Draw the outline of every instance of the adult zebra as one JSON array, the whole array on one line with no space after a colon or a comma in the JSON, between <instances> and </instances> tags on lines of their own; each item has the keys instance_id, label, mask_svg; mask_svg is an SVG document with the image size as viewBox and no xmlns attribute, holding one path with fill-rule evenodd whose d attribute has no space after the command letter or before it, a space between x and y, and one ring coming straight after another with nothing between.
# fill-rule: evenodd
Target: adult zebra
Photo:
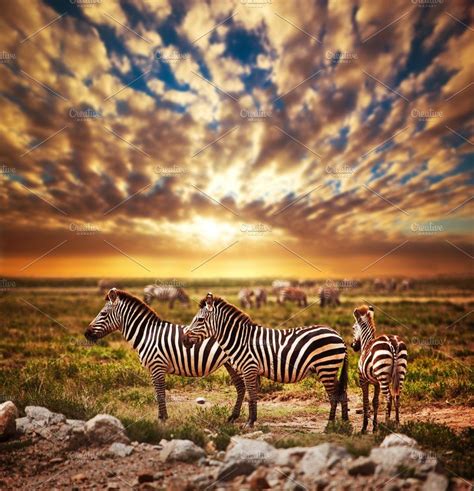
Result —
<instances>
[{"instance_id":1,"label":"adult zebra","mask_svg":"<svg viewBox=\"0 0 474 491\"><path fill-rule=\"evenodd\" d=\"M407 349L403 340L395 335L382 335L375 338L374 308L364 305L354 310L354 317L356 321L353 327L353 341L352 346L355 351L362 351L358 364L360 385L363 393L364 414L362 432L367 430L369 415L369 384L374 384L373 409L373 430L377 431L377 418L380 389L387 400L386 415L386 420L390 420L392 397L395 403L396 423L399 424L399 398L407 368Z\"/></svg>"},{"instance_id":2,"label":"adult zebra","mask_svg":"<svg viewBox=\"0 0 474 491\"><path fill-rule=\"evenodd\" d=\"M156 299L159 301L169 301L169 305L170 309L172 309L176 300L177 300L183 304L190 305L190 298L182 287L170 286L164 285L160 286L156 285L146 285L144 288L144 302L147 304L151 304L152 300Z\"/></svg>"},{"instance_id":3,"label":"adult zebra","mask_svg":"<svg viewBox=\"0 0 474 491\"><path fill-rule=\"evenodd\" d=\"M231 415L228 421L233 421L239 417L242 403L245 393L245 386L242 378L232 367L228 362L228 357L213 340L208 340L191 348L187 347L183 344L183 330L185 326L174 324L160 319L154 310L140 300L127 292L114 289L109 291L105 298L106 304L89 326L83 335L90 341L95 341L116 330L120 330L124 338L131 343L133 347L138 353L142 365L150 371L156 393L158 404L158 417L163 420L168 417L165 398L165 373L194 377L199 377L208 375L224 365L228 372L236 388L237 394L237 399Z\"/></svg>"},{"instance_id":4,"label":"adult zebra","mask_svg":"<svg viewBox=\"0 0 474 491\"><path fill-rule=\"evenodd\" d=\"M261 375L278 382L293 383L300 381L311 372L316 373L324 385L331 404L329 420L333 420L336 414L337 402L341 402L343 419L348 419L347 396L347 371L348 367L346 346L340 335L329 327L316 325L283 330L267 328L254 323L249 316L233 305L209 293L200 303L200 309L189 326L185 328L185 342L190 345L200 342L204 339L211 337L217 341L225 353L229 356L234 367L243 376L249 399L249 418L247 425L252 427L257 418L257 377ZM339 382L336 376L342 366Z\"/></svg>"}]
</instances>

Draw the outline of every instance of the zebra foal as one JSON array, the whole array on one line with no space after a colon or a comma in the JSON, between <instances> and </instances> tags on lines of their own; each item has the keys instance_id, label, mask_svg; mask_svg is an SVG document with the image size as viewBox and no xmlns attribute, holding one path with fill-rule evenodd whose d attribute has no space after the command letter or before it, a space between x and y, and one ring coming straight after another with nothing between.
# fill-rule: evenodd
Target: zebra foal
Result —
<instances>
[{"instance_id":1,"label":"zebra foal","mask_svg":"<svg viewBox=\"0 0 474 491\"><path fill-rule=\"evenodd\" d=\"M383 335L375 337L376 328L374 318L374 307L364 305L354 310L354 317L356 321L353 327L353 341L352 346L355 351L362 351L358 362L359 380L363 395L364 414L362 432L366 432L368 424L370 407L369 400L369 384L374 385L373 408L373 431L377 430L377 417L379 402L379 395L381 390L386 400L386 422L390 419L392 403L394 399L396 418L396 424L399 424L399 399L407 368L407 350L405 342L397 335Z\"/></svg>"},{"instance_id":2,"label":"zebra foal","mask_svg":"<svg viewBox=\"0 0 474 491\"><path fill-rule=\"evenodd\" d=\"M228 357L220 348L217 343L211 340L207 340L191 348L185 346L183 342L183 330L185 326L174 324L160 319L154 310L140 300L127 292L114 289L109 291L105 298L106 304L84 332L86 339L93 342L116 330L120 330L124 338L131 343L133 347L138 353L142 366L148 369L151 374L158 404L158 417L163 420L168 418L165 396L165 373L193 377L207 376L222 366L226 368L237 391L237 399L231 415L228 421L233 421L239 417L242 403L245 393L245 386L242 378L232 367L229 363Z\"/></svg>"},{"instance_id":3,"label":"zebra foal","mask_svg":"<svg viewBox=\"0 0 474 491\"><path fill-rule=\"evenodd\" d=\"M257 378L261 375L275 381L286 383L294 383L300 381L311 372L317 374L325 388L331 404L329 420L333 420L336 414L337 402L341 402L343 419L348 419L347 396L347 351L343 339L329 327L316 325L283 330L267 328L254 323L249 316L233 305L209 293L200 303L200 309L190 325L184 329L185 342L191 345L210 337L215 340L229 357L233 366L243 376L249 399L249 418L247 424L251 428L257 418ZM337 375L340 367L342 372L338 382Z\"/></svg>"}]
</instances>

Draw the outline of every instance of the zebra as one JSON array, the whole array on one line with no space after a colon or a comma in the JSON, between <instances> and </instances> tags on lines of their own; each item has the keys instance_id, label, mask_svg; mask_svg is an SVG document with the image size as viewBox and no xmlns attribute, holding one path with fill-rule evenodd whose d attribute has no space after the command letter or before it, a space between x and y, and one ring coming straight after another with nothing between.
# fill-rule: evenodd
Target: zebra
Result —
<instances>
[{"instance_id":1,"label":"zebra","mask_svg":"<svg viewBox=\"0 0 474 491\"><path fill-rule=\"evenodd\" d=\"M241 307L245 308L252 307L253 307L253 301L252 297L256 296L255 295L254 291L252 289L248 288L243 288L239 291L238 296Z\"/></svg>"},{"instance_id":2,"label":"zebra","mask_svg":"<svg viewBox=\"0 0 474 491\"><path fill-rule=\"evenodd\" d=\"M263 305L267 305L267 293L265 289L263 288L259 288L255 289L255 295L256 307L259 308Z\"/></svg>"},{"instance_id":3,"label":"zebra","mask_svg":"<svg viewBox=\"0 0 474 491\"><path fill-rule=\"evenodd\" d=\"M339 306L341 302L339 297L340 293L337 287L331 286L322 286L319 290L320 307L331 306Z\"/></svg>"},{"instance_id":4,"label":"zebra","mask_svg":"<svg viewBox=\"0 0 474 491\"><path fill-rule=\"evenodd\" d=\"M189 297L186 293L182 287L170 286L166 286L148 285L144 287L144 300L146 304L151 304L152 300L155 299L159 301L169 301L169 308L173 308L175 301L178 300L183 304L190 305L190 301Z\"/></svg>"},{"instance_id":5,"label":"zebra","mask_svg":"<svg viewBox=\"0 0 474 491\"><path fill-rule=\"evenodd\" d=\"M326 389L331 405L329 420L334 420L336 414L337 402L341 402L343 420L348 420L347 393L348 361L346 345L338 333L326 326L315 325L282 330L263 327L254 323L248 315L223 299L209 293L200 303L200 309L189 326L184 329L186 344L191 345L210 337L216 340L226 354L230 357L232 365L243 376L249 399L249 418L246 426L252 427L257 418L257 377L261 376L283 383L295 383L301 380L311 372L316 373ZM340 367L341 373L339 380L336 378Z\"/></svg>"},{"instance_id":6,"label":"zebra","mask_svg":"<svg viewBox=\"0 0 474 491\"><path fill-rule=\"evenodd\" d=\"M392 398L395 404L396 424L399 425L399 399L407 368L407 350L405 342L397 335L382 335L375 338L374 308L364 305L354 310L354 317L356 321L353 327L353 342L351 346L356 351L362 351L358 362L359 380L363 395L364 414L362 432L366 432L369 418L369 384L374 384L373 409L373 431L377 430L377 418L380 389L387 401L386 412L386 422L390 419L392 403Z\"/></svg>"},{"instance_id":7,"label":"zebra","mask_svg":"<svg viewBox=\"0 0 474 491\"><path fill-rule=\"evenodd\" d=\"M112 288L123 289L123 286L121 282L115 280L107 279L102 279L98 281L98 292L103 295Z\"/></svg>"},{"instance_id":8,"label":"zebra","mask_svg":"<svg viewBox=\"0 0 474 491\"><path fill-rule=\"evenodd\" d=\"M302 290L298 288L292 287L287 287L289 288L284 288L279 291L277 295L277 303L282 304L287 300L296 302L298 306L304 306L304 307L308 305L306 293Z\"/></svg>"},{"instance_id":9,"label":"zebra","mask_svg":"<svg viewBox=\"0 0 474 491\"><path fill-rule=\"evenodd\" d=\"M229 359L216 342L208 340L191 348L185 346L183 342L183 330L185 326L174 324L160 319L156 312L138 298L125 291L118 290L114 288L109 291L105 298L106 304L85 331L84 335L88 341L94 342L112 332L120 330L125 339L131 343L133 347L138 353L142 366L150 371L158 404L158 419L163 420L168 418L165 397L165 373L193 377L200 377L209 375L222 366L226 368L237 391L237 399L229 420L234 421L239 417L242 404L245 394L245 386L242 377L230 366Z\"/></svg>"}]
</instances>

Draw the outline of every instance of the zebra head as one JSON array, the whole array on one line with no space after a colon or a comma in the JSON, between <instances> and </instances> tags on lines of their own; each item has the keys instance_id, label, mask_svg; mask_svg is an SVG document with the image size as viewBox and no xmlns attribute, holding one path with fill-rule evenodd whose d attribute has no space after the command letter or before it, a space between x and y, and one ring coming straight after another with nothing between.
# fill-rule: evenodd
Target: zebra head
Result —
<instances>
[{"instance_id":1,"label":"zebra head","mask_svg":"<svg viewBox=\"0 0 474 491\"><path fill-rule=\"evenodd\" d=\"M120 318L117 311L120 298L116 289L117 288L113 288L106 294L106 304L95 318L89 325L84 334L86 339L93 342L116 330L120 329L121 325Z\"/></svg>"},{"instance_id":2,"label":"zebra head","mask_svg":"<svg viewBox=\"0 0 474 491\"><path fill-rule=\"evenodd\" d=\"M214 299L212 293L208 293L205 299L200 303L200 309L193 319L190 325L185 327L184 332L184 342L185 346L189 347L204 340L205 339L213 336L215 332L214 323L214 312L215 314Z\"/></svg>"},{"instance_id":3,"label":"zebra head","mask_svg":"<svg viewBox=\"0 0 474 491\"><path fill-rule=\"evenodd\" d=\"M368 335L372 336L375 330L374 323L374 310L372 306L367 306L363 305L363 306L356 308L353 313L354 317L356 321L353 326L353 341L351 346L356 352L361 350L362 341L367 339Z\"/></svg>"}]
</instances>

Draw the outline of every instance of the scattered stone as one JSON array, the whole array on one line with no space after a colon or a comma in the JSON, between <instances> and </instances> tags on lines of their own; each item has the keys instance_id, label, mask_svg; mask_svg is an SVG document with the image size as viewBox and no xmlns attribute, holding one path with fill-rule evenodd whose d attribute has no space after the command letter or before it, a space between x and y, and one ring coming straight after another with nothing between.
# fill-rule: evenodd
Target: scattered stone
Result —
<instances>
[{"instance_id":1,"label":"scattered stone","mask_svg":"<svg viewBox=\"0 0 474 491\"><path fill-rule=\"evenodd\" d=\"M16 433L16 419L19 415L18 410L15 405L12 401L6 401L0 405L0 439L3 440L15 435Z\"/></svg>"},{"instance_id":2,"label":"scattered stone","mask_svg":"<svg viewBox=\"0 0 474 491\"><path fill-rule=\"evenodd\" d=\"M83 420L71 419L66 419L66 424L74 428L80 428L84 429L85 423L87 423Z\"/></svg>"},{"instance_id":3,"label":"scattered stone","mask_svg":"<svg viewBox=\"0 0 474 491\"><path fill-rule=\"evenodd\" d=\"M217 450L214 442L212 441L208 441L205 446L205 450L207 454L214 454L216 451Z\"/></svg>"},{"instance_id":4,"label":"scattered stone","mask_svg":"<svg viewBox=\"0 0 474 491\"><path fill-rule=\"evenodd\" d=\"M376 467L374 461L367 457L360 457L348 464L348 473L353 476L361 475L364 476L368 476L374 474Z\"/></svg>"},{"instance_id":5,"label":"scattered stone","mask_svg":"<svg viewBox=\"0 0 474 491\"><path fill-rule=\"evenodd\" d=\"M16 429L17 433L21 434L25 434L32 431L33 427L31 421L29 417L22 417L16 419Z\"/></svg>"},{"instance_id":6,"label":"scattered stone","mask_svg":"<svg viewBox=\"0 0 474 491\"><path fill-rule=\"evenodd\" d=\"M245 436L246 439L257 439L261 438L264 434L263 431L253 431L255 432L246 433Z\"/></svg>"},{"instance_id":7,"label":"scattered stone","mask_svg":"<svg viewBox=\"0 0 474 491\"><path fill-rule=\"evenodd\" d=\"M188 462L194 462L205 456L204 450L193 442L189 440L184 440L174 439L164 445L162 450L160 453L160 460L163 462L177 461Z\"/></svg>"},{"instance_id":8,"label":"scattered stone","mask_svg":"<svg viewBox=\"0 0 474 491\"><path fill-rule=\"evenodd\" d=\"M108 482L107 485L107 490L113 491L115 490L119 490L120 488L120 484L116 482Z\"/></svg>"},{"instance_id":9,"label":"scattered stone","mask_svg":"<svg viewBox=\"0 0 474 491\"><path fill-rule=\"evenodd\" d=\"M154 480L154 472L151 470L143 470L138 473L137 480L138 478L138 483L144 483L153 482Z\"/></svg>"},{"instance_id":10,"label":"scattered stone","mask_svg":"<svg viewBox=\"0 0 474 491\"><path fill-rule=\"evenodd\" d=\"M65 460L64 459L60 457L58 457L50 459L49 464L53 465L56 464L61 463Z\"/></svg>"},{"instance_id":11,"label":"scattered stone","mask_svg":"<svg viewBox=\"0 0 474 491\"><path fill-rule=\"evenodd\" d=\"M386 448L394 446L401 446L416 447L418 443L414 439L409 437L406 435L399 433L392 433L386 437L380 445L381 448Z\"/></svg>"},{"instance_id":12,"label":"scattered stone","mask_svg":"<svg viewBox=\"0 0 474 491\"><path fill-rule=\"evenodd\" d=\"M429 473L425 482L422 488L423 491L446 491L449 483L447 477L443 475L433 472Z\"/></svg>"},{"instance_id":13,"label":"scattered stone","mask_svg":"<svg viewBox=\"0 0 474 491\"><path fill-rule=\"evenodd\" d=\"M206 403L206 399L203 397L199 397L195 399L195 402L198 404L202 405Z\"/></svg>"},{"instance_id":14,"label":"scattered stone","mask_svg":"<svg viewBox=\"0 0 474 491\"><path fill-rule=\"evenodd\" d=\"M86 475L82 473L79 473L75 475L70 479L75 482L81 482L87 480L87 476Z\"/></svg>"},{"instance_id":15,"label":"scattered stone","mask_svg":"<svg viewBox=\"0 0 474 491\"><path fill-rule=\"evenodd\" d=\"M66 422L66 418L64 414L56 413L52 412L45 407L37 406L26 406L25 411L26 415L32 420L36 422L40 422L46 425L52 425Z\"/></svg>"},{"instance_id":16,"label":"scattered stone","mask_svg":"<svg viewBox=\"0 0 474 491\"><path fill-rule=\"evenodd\" d=\"M436 469L438 463L436 458L428 455L421 451L407 446L393 446L386 448L372 448L369 458L377 464L377 474L385 473L389 475L399 475L401 468L407 472L413 471L416 475L420 474L422 477Z\"/></svg>"},{"instance_id":17,"label":"scattered stone","mask_svg":"<svg viewBox=\"0 0 474 491\"><path fill-rule=\"evenodd\" d=\"M106 475L108 476L106 477L115 477L117 473L115 472L117 471L109 470L111 471L107 471Z\"/></svg>"},{"instance_id":18,"label":"scattered stone","mask_svg":"<svg viewBox=\"0 0 474 491\"><path fill-rule=\"evenodd\" d=\"M227 462L233 460L246 460L254 462L255 466L271 463L273 460L275 453L275 448L267 442L256 440L250 440L245 438L233 437L225 455L225 461Z\"/></svg>"},{"instance_id":19,"label":"scattered stone","mask_svg":"<svg viewBox=\"0 0 474 491\"><path fill-rule=\"evenodd\" d=\"M282 466L294 467L301 459L304 456L308 449L307 447L291 447L293 448L279 449L275 450L273 454L273 462L275 465Z\"/></svg>"},{"instance_id":20,"label":"scattered stone","mask_svg":"<svg viewBox=\"0 0 474 491\"><path fill-rule=\"evenodd\" d=\"M129 445L124 444L119 442L113 442L108 449L107 453L119 457L124 457L128 456L132 454L134 450L134 447Z\"/></svg>"},{"instance_id":21,"label":"scattered stone","mask_svg":"<svg viewBox=\"0 0 474 491\"><path fill-rule=\"evenodd\" d=\"M271 487L267 480L267 474L268 470L264 467L259 467L250 475L248 479L248 483L251 489L259 490L262 489L268 489Z\"/></svg>"},{"instance_id":22,"label":"scattered stone","mask_svg":"<svg viewBox=\"0 0 474 491\"><path fill-rule=\"evenodd\" d=\"M350 454L343 447L339 447L329 443L322 443L324 444L309 448L302 459L299 467L299 471L306 476L312 478L312 477L317 478L322 471L330 468L343 460L351 458Z\"/></svg>"},{"instance_id":23,"label":"scattered stone","mask_svg":"<svg viewBox=\"0 0 474 491\"><path fill-rule=\"evenodd\" d=\"M125 430L120 420L108 414L99 414L94 417L85 423L85 434L91 443L107 443L114 442L129 443L129 439L125 434Z\"/></svg>"}]
</instances>

